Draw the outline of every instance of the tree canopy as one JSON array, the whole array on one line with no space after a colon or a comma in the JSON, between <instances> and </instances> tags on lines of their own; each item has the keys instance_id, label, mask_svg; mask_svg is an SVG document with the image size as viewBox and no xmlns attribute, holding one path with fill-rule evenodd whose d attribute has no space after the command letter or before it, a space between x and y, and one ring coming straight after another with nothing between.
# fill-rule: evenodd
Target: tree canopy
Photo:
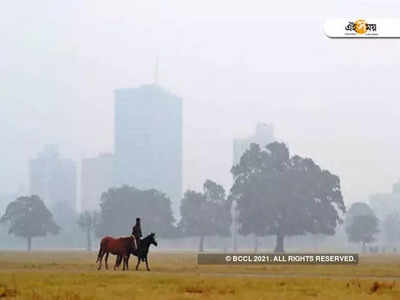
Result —
<instances>
[{"instance_id":1,"label":"tree canopy","mask_svg":"<svg viewBox=\"0 0 400 300\"><path fill-rule=\"evenodd\" d=\"M0 222L7 222L9 225L8 233L20 237L26 238L28 245L28 251L31 251L31 241L33 237L45 236L49 233L54 234L59 234L60 228L53 219L52 213L50 212L42 200L36 195L30 196L18 197L16 200L8 204L4 215L1 217Z\"/></svg>"},{"instance_id":2,"label":"tree canopy","mask_svg":"<svg viewBox=\"0 0 400 300\"><path fill-rule=\"evenodd\" d=\"M352 204L349 209L346 213L346 223L353 217L358 215L374 215L374 213L370 206L366 203L362 202L356 202Z\"/></svg>"},{"instance_id":3,"label":"tree canopy","mask_svg":"<svg viewBox=\"0 0 400 300\"><path fill-rule=\"evenodd\" d=\"M101 196L100 211L100 219L96 231L97 236L112 235L116 236L129 235L135 222L136 217L142 218L142 230L145 232L155 232L158 236L165 237L170 237L176 235L176 230L174 226L175 221L172 212L170 199L163 193L155 189L143 190L138 189L132 186L125 185L117 188L111 188Z\"/></svg>"},{"instance_id":4,"label":"tree canopy","mask_svg":"<svg viewBox=\"0 0 400 300\"><path fill-rule=\"evenodd\" d=\"M371 243L375 241L376 235L379 231L378 224L379 226L379 221L376 216L374 212L367 203L361 202L354 202L351 206L346 214L345 225L345 230L349 241L355 243L362 243L362 248L364 252L366 244Z\"/></svg>"},{"instance_id":5,"label":"tree canopy","mask_svg":"<svg viewBox=\"0 0 400 300\"><path fill-rule=\"evenodd\" d=\"M345 208L342 196L339 177L321 168L310 158L303 158L297 155L290 157L289 150L284 143L273 142L263 149L257 144L251 144L249 149L241 157L239 164L233 166L231 171L234 177L234 183L231 189L231 199L237 202L238 220L240 225L239 232L245 235L254 234L258 236L275 235L277 239L275 251L280 252L284 250L283 243L285 236L300 235L307 233L333 235L338 224L342 222L341 214L345 212Z\"/></svg>"},{"instance_id":6,"label":"tree canopy","mask_svg":"<svg viewBox=\"0 0 400 300\"><path fill-rule=\"evenodd\" d=\"M346 226L346 231L348 238L350 242L358 243L362 243L363 250L365 253L365 244L371 243L375 241L375 235L379 232L378 225L378 218L374 215L356 215L352 218L352 222Z\"/></svg>"},{"instance_id":7,"label":"tree canopy","mask_svg":"<svg viewBox=\"0 0 400 300\"><path fill-rule=\"evenodd\" d=\"M185 193L181 203L180 212L181 210L181 219L178 226L182 234L186 236L196 236L200 237L199 251L204 251L204 238L207 236L226 236L230 234L231 217L230 208L230 202L226 198L226 194L224 188L220 185L210 180L206 180L203 186L203 192L198 192L189 190Z\"/></svg>"}]
</instances>

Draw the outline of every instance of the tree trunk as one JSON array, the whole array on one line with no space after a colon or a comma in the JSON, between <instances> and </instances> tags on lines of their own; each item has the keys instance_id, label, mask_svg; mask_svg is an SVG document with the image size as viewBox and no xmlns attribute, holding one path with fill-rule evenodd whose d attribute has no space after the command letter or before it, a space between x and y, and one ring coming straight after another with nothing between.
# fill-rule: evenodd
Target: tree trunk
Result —
<instances>
[{"instance_id":1,"label":"tree trunk","mask_svg":"<svg viewBox=\"0 0 400 300\"><path fill-rule=\"evenodd\" d=\"M32 237L31 239L30 235L28 238L27 236L27 251L30 252L31 252Z\"/></svg>"},{"instance_id":2,"label":"tree trunk","mask_svg":"<svg viewBox=\"0 0 400 300\"><path fill-rule=\"evenodd\" d=\"M200 236L199 251L200 252L204 252L204 236Z\"/></svg>"},{"instance_id":3,"label":"tree trunk","mask_svg":"<svg viewBox=\"0 0 400 300\"><path fill-rule=\"evenodd\" d=\"M284 251L284 235L279 233L276 236L276 246L274 252L277 253L281 252L282 254Z\"/></svg>"},{"instance_id":4,"label":"tree trunk","mask_svg":"<svg viewBox=\"0 0 400 300\"><path fill-rule=\"evenodd\" d=\"M92 246L91 235L91 231L89 230L87 230L87 250L90 251L92 250Z\"/></svg>"},{"instance_id":5,"label":"tree trunk","mask_svg":"<svg viewBox=\"0 0 400 300\"><path fill-rule=\"evenodd\" d=\"M258 238L255 234L254 239L254 252L257 253L258 251Z\"/></svg>"}]
</instances>

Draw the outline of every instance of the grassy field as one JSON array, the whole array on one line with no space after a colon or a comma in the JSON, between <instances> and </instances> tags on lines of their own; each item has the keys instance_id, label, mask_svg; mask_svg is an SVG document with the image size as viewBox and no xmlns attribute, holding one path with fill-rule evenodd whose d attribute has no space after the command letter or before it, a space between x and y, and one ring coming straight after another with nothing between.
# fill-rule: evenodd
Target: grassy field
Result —
<instances>
[{"instance_id":1,"label":"grassy field","mask_svg":"<svg viewBox=\"0 0 400 300\"><path fill-rule=\"evenodd\" d=\"M0 252L0 299L69 299L73 300L90 299L270 299L400 299L400 256L389 255L369 256L361 256L359 265L351 266L290 265L280 266L197 266L195 253L152 253L150 260L151 273L146 271L143 264L140 271L133 271L135 259L131 260L131 270L126 272L107 270L96 271L96 254L81 252ZM110 266L116 258L112 257Z\"/></svg>"}]
</instances>

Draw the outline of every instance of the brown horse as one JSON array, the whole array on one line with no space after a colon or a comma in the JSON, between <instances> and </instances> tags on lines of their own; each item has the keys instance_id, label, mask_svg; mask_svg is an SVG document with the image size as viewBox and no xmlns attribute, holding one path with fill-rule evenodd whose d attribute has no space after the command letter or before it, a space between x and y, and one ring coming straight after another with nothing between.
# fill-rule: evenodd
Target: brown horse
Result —
<instances>
[{"instance_id":1,"label":"brown horse","mask_svg":"<svg viewBox=\"0 0 400 300\"><path fill-rule=\"evenodd\" d=\"M105 260L105 268L108 269L108 262L107 264L109 253L119 256L127 260L130 254L132 248L135 248L136 244L135 238L132 236L127 237L115 238L109 236L105 236L101 241L97 259L95 263L99 263L98 270L100 270L102 266L102 260L104 255L106 255ZM125 270L125 263L122 269ZM115 271L115 265L114 268Z\"/></svg>"}]
</instances>

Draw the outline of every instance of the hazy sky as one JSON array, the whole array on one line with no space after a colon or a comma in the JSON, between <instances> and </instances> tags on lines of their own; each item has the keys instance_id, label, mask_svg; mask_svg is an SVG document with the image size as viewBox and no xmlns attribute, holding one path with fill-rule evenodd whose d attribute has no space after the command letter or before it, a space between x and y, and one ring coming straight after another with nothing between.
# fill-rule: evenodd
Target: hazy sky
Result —
<instances>
[{"instance_id":1,"label":"hazy sky","mask_svg":"<svg viewBox=\"0 0 400 300\"><path fill-rule=\"evenodd\" d=\"M400 40L329 40L322 34L322 24L327 17L368 16L392 16L400 7L397 0L313 1L210 1L171 0L165 1L52 0L20 1L3 0L0 4L0 129L1 145L0 193L14 193L22 183L28 188L28 162L45 144L58 143L63 156L78 160L105 152L113 152L113 88L136 87L153 81L155 58L159 56L159 83L184 99L184 187L198 189L207 177L222 183L229 189L233 138L251 135L257 121L274 123L277 137L288 144L292 153L312 157L320 166L340 175L346 203L367 199L370 193L389 191L393 182L400 178L399 102Z\"/></svg>"}]
</instances>

